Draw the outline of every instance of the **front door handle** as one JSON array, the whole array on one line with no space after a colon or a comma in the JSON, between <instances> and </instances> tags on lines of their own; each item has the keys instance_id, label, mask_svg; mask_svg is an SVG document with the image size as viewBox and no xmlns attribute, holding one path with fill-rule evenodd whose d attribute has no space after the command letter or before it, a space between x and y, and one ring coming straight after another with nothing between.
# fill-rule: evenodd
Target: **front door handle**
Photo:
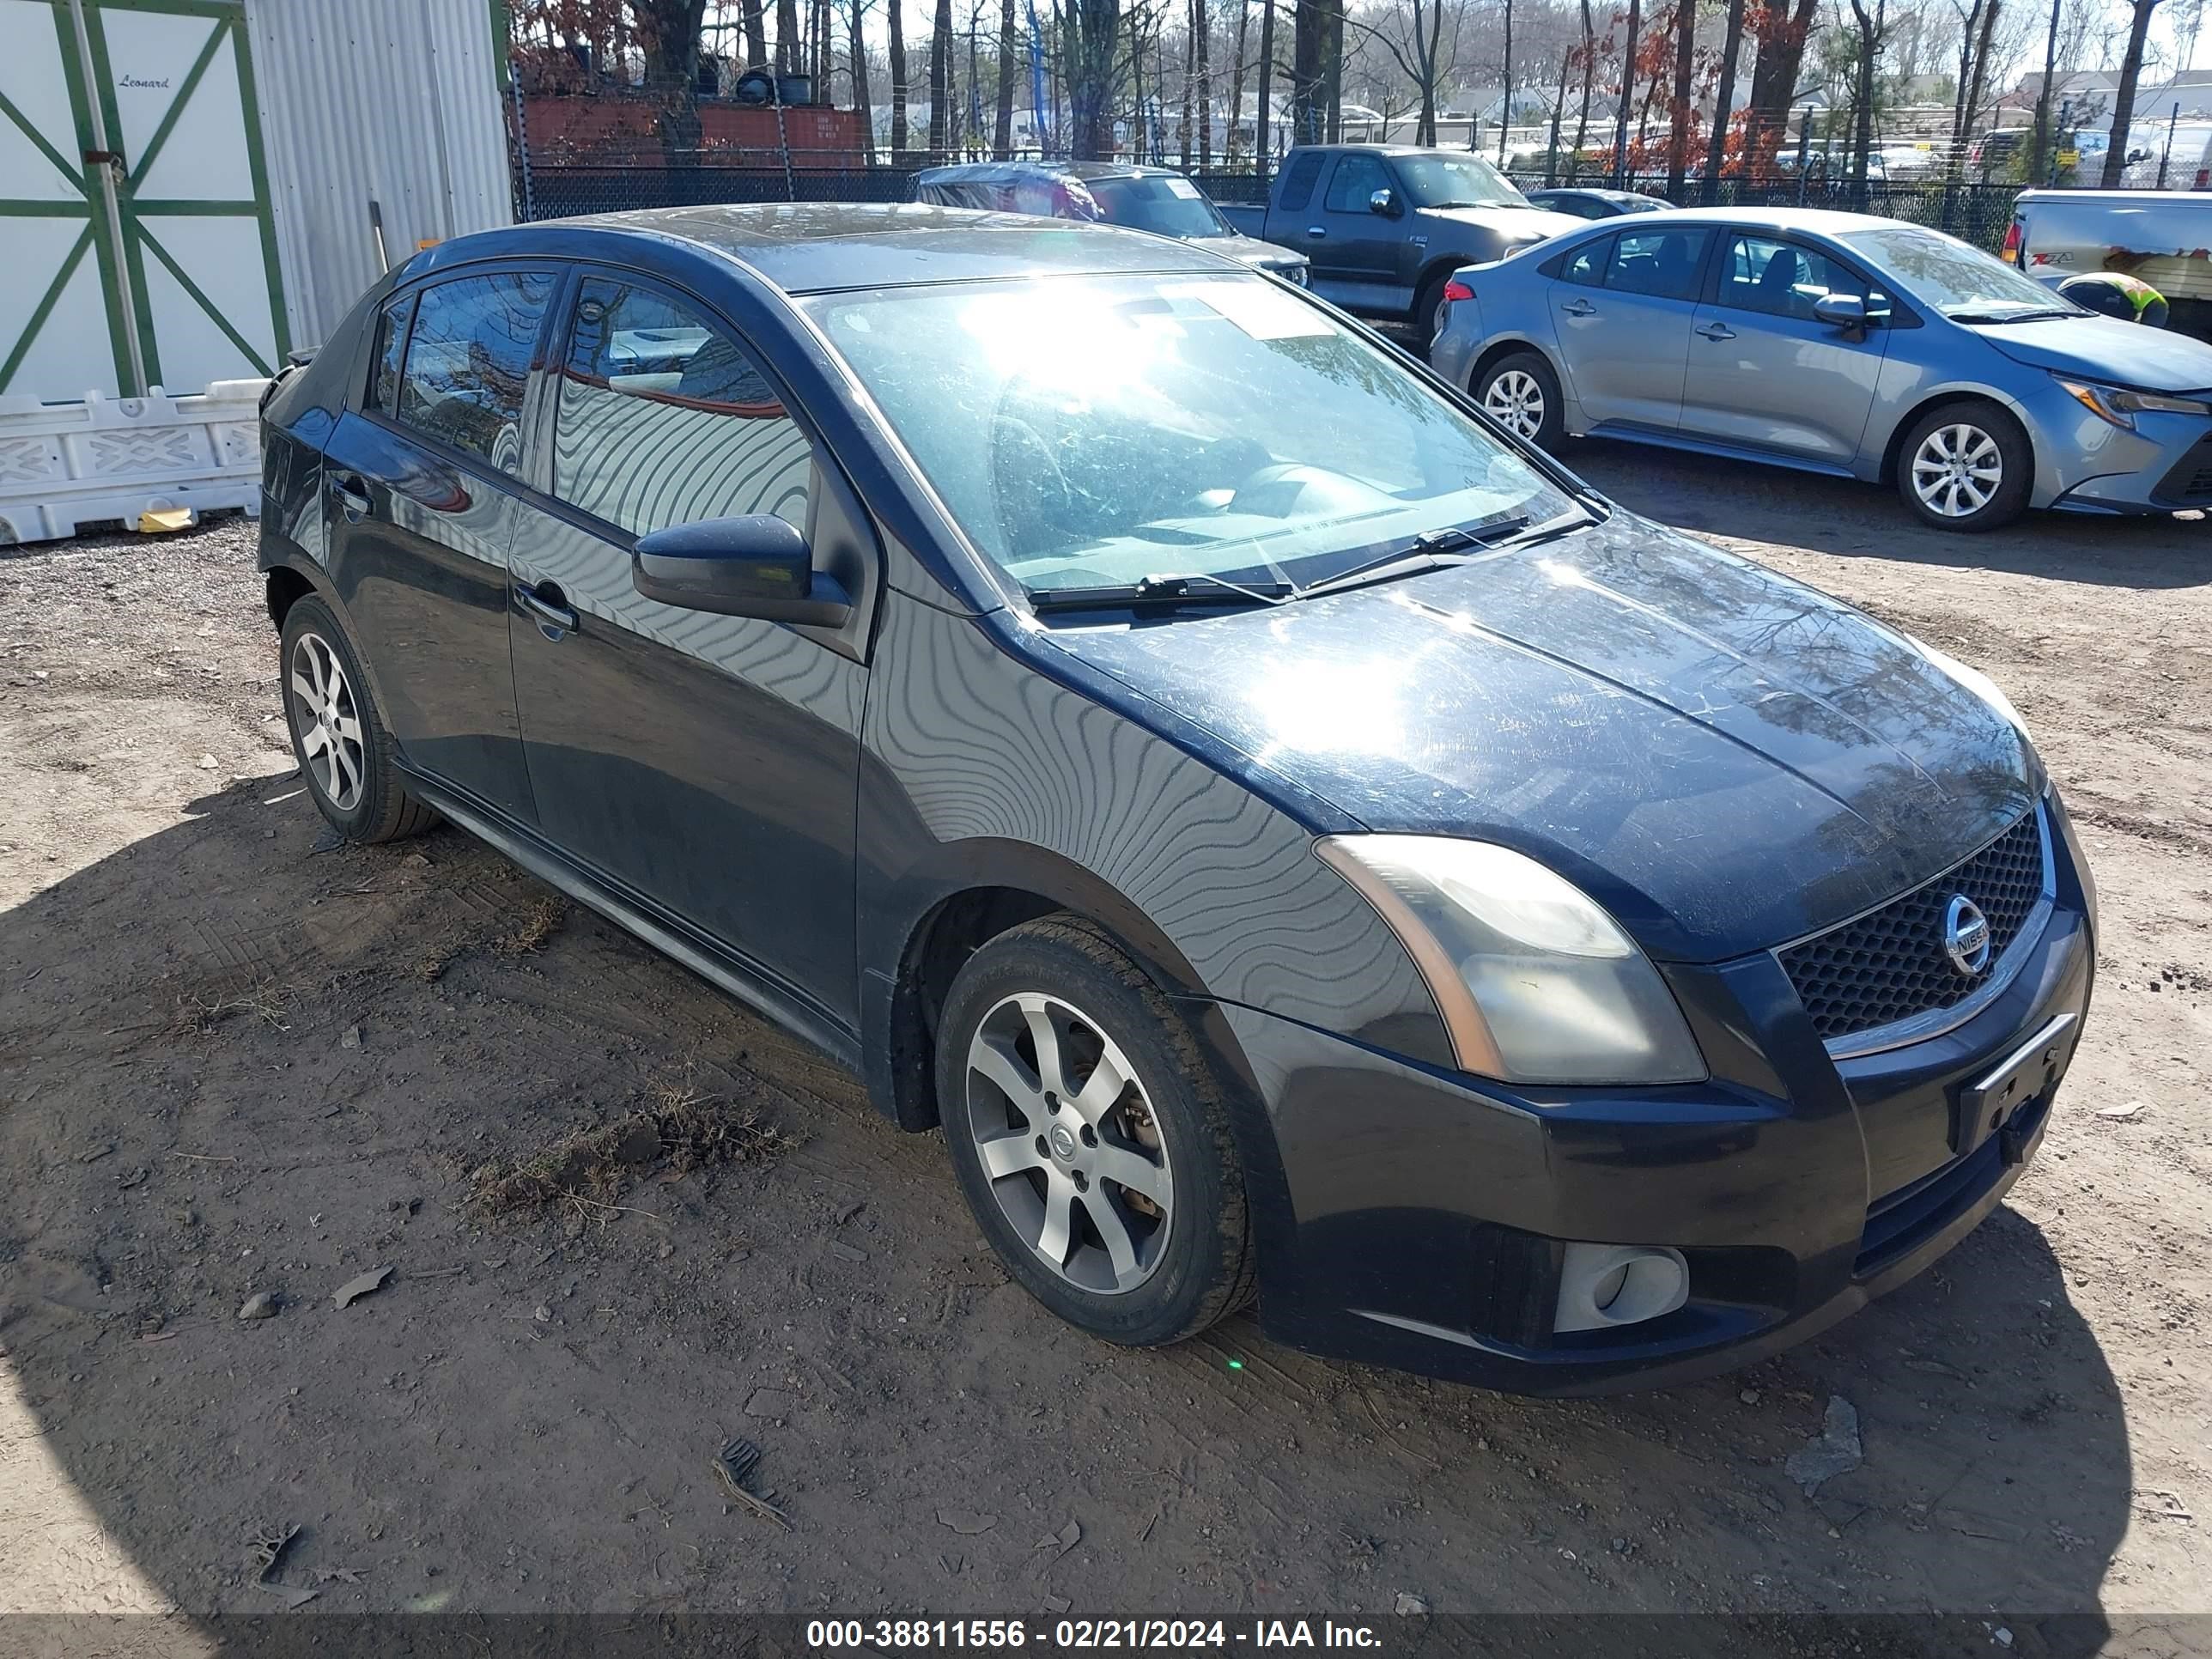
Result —
<instances>
[{"instance_id":1,"label":"front door handle","mask_svg":"<svg viewBox=\"0 0 2212 1659\"><path fill-rule=\"evenodd\" d=\"M1735 331L1723 324L1716 322L1698 326L1694 331L1706 339L1717 342L1730 340L1736 337Z\"/></svg>"},{"instance_id":2,"label":"front door handle","mask_svg":"<svg viewBox=\"0 0 2212 1659\"><path fill-rule=\"evenodd\" d=\"M373 502L364 481L356 475L342 472L334 475L331 483L332 492L349 522L357 521L373 512Z\"/></svg>"},{"instance_id":3,"label":"front door handle","mask_svg":"<svg viewBox=\"0 0 2212 1659\"><path fill-rule=\"evenodd\" d=\"M1310 240L1325 240L1328 234L1324 227L1312 226L1308 228L1305 234Z\"/></svg>"},{"instance_id":4,"label":"front door handle","mask_svg":"<svg viewBox=\"0 0 2212 1659\"><path fill-rule=\"evenodd\" d=\"M517 582L514 590L517 601L524 611L537 620L550 639L561 633L575 633L580 629L577 613L568 605L560 586L549 580L538 582L533 588Z\"/></svg>"},{"instance_id":5,"label":"front door handle","mask_svg":"<svg viewBox=\"0 0 2212 1659\"><path fill-rule=\"evenodd\" d=\"M1595 305L1586 300L1578 298L1565 304L1561 308L1566 315L1580 318L1595 314L1596 310Z\"/></svg>"}]
</instances>

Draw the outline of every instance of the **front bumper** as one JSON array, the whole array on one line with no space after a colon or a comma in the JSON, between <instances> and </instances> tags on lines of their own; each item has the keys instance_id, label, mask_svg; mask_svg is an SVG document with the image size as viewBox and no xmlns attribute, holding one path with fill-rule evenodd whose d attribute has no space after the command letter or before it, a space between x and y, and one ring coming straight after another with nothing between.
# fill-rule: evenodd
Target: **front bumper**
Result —
<instances>
[{"instance_id":1,"label":"front bumper","mask_svg":"<svg viewBox=\"0 0 2212 1659\"><path fill-rule=\"evenodd\" d=\"M1287 1020L1225 1005L1220 1011L1251 1069L1272 1128L1290 1211L1262 1260L1261 1322L1270 1335L1308 1350L1517 1393L1570 1395L1674 1384L1748 1363L1806 1339L1919 1272L1957 1243L1999 1204L2038 1147L2092 995L2094 904L2063 816L2053 805L2057 899L2010 984L1963 1025L1909 1046L1842 1060L1829 1058L1772 955L1668 973L1714 1071L1708 1083L1633 1091L1577 1089L1530 1095L1415 1066ZM1674 1247L1690 1266L1688 1304L1644 1324L1554 1335L1550 1326L1564 1241ZM2059 1026L2029 1097L2008 1103L2002 1127L1965 1118L1960 1095L2054 1022Z\"/></svg>"},{"instance_id":2,"label":"front bumper","mask_svg":"<svg viewBox=\"0 0 2212 1659\"><path fill-rule=\"evenodd\" d=\"M2046 394L2036 411L2039 429L2032 437L2039 455L2038 482L2032 504L2067 511L2112 514L2168 513L2185 508L2212 507L2212 425L2201 416L2166 413L2139 414L2134 431L2118 428L2085 409L2054 385L2055 398Z\"/></svg>"}]
</instances>

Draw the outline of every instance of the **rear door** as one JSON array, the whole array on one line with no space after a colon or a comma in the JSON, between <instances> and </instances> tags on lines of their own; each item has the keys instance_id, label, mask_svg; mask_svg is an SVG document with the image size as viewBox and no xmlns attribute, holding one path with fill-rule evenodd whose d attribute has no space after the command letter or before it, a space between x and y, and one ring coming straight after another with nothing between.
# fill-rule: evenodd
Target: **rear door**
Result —
<instances>
[{"instance_id":1,"label":"rear door","mask_svg":"<svg viewBox=\"0 0 2212 1659\"><path fill-rule=\"evenodd\" d=\"M507 552L523 509L521 422L525 389L558 278L551 269L516 266L448 278L400 295L380 315L372 368L356 408L341 416L326 443L324 475L332 577L360 643L387 725L408 763L512 817L527 823L533 810L518 724L507 633Z\"/></svg>"},{"instance_id":2,"label":"rear door","mask_svg":"<svg viewBox=\"0 0 2212 1659\"><path fill-rule=\"evenodd\" d=\"M1310 277L1317 291L1325 291L1327 283L1338 280L1327 243L1327 233L1319 218L1314 193L1327 158L1326 152L1307 149L1292 152L1272 198L1265 223L1266 240L1306 252L1310 260Z\"/></svg>"},{"instance_id":3,"label":"rear door","mask_svg":"<svg viewBox=\"0 0 2212 1659\"><path fill-rule=\"evenodd\" d=\"M1692 332L1680 423L1681 434L1766 452L1799 461L1848 470L1856 457L1897 317L1890 297L1841 258L1823 249L1771 234L1725 230L1708 302L1698 308ZM1814 303L1826 293L1854 295L1865 302L1872 325L1857 339L1813 317Z\"/></svg>"},{"instance_id":4,"label":"rear door","mask_svg":"<svg viewBox=\"0 0 2212 1659\"><path fill-rule=\"evenodd\" d=\"M756 513L779 515L806 533L824 568L878 556L856 501L746 340L696 298L625 272L586 269L574 286L570 319L550 355L532 466L550 501L514 548L513 658L530 775L546 838L622 890L746 958L766 976L849 1026L855 1019L854 853L866 606L842 635L665 605L638 594L631 579L636 538L672 526Z\"/></svg>"},{"instance_id":5,"label":"rear door","mask_svg":"<svg viewBox=\"0 0 2212 1659\"><path fill-rule=\"evenodd\" d=\"M1603 426L1668 434L1676 430L1702 266L1713 238L1710 228L1693 227L1629 228L1578 245L1568 252L1549 287L1553 315L1568 382L1589 430Z\"/></svg>"}]
</instances>

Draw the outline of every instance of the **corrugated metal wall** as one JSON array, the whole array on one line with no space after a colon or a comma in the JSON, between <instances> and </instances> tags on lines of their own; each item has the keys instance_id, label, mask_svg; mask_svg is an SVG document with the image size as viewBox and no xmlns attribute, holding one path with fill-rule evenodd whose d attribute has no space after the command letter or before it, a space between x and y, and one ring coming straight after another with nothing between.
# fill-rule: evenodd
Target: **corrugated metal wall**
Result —
<instances>
[{"instance_id":1,"label":"corrugated metal wall","mask_svg":"<svg viewBox=\"0 0 2212 1659\"><path fill-rule=\"evenodd\" d=\"M497 72L505 42L495 43L488 0L247 0L246 11L291 336L295 346L316 347L380 271L368 213L371 197L380 202L391 261L402 264L422 240L440 240L513 222L507 143Z\"/></svg>"}]
</instances>

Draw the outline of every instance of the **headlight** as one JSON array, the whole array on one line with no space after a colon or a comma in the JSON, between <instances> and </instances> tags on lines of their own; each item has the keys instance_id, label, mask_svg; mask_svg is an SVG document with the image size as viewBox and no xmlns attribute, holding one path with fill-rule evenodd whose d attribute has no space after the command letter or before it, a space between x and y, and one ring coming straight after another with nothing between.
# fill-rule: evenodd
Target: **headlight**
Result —
<instances>
[{"instance_id":1,"label":"headlight","mask_svg":"<svg viewBox=\"0 0 2212 1659\"><path fill-rule=\"evenodd\" d=\"M2054 376L2062 388L2094 413L2118 428L2136 430L2135 415L2142 412L2166 412L2212 417L2212 404L2199 400L2119 388Z\"/></svg>"},{"instance_id":2,"label":"headlight","mask_svg":"<svg viewBox=\"0 0 2212 1659\"><path fill-rule=\"evenodd\" d=\"M2029 738L2024 719L2004 691L1990 677L1911 635L1903 636L1932 664L1982 700L2017 730L2025 742Z\"/></svg>"},{"instance_id":3,"label":"headlight","mask_svg":"<svg viewBox=\"0 0 2212 1659\"><path fill-rule=\"evenodd\" d=\"M1389 835L1324 837L1316 851L1369 901L1412 954L1440 1009L1462 1070L1522 1085L1663 1084L1700 1080L1708 1072L1682 1014L1650 961L1610 916L1572 884L1523 854L1496 845L1455 838Z\"/></svg>"}]
</instances>

